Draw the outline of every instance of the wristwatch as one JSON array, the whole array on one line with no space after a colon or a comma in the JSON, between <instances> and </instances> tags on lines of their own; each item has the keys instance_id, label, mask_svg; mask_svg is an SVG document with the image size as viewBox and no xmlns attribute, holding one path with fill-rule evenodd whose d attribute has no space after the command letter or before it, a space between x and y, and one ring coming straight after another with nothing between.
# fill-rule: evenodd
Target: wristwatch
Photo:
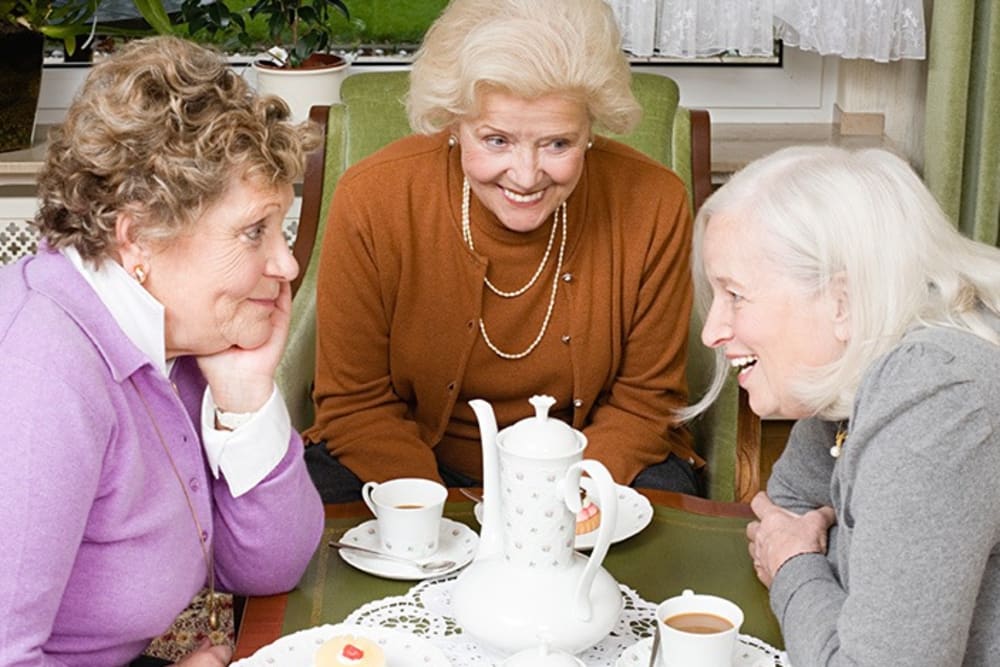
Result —
<instances>
[{"instance_id":1,"label":"wristwatch","mask_svg":"<svg viewBox=\"0 0 1000 667\"><path fill-rule=\"evenodd\" d=\"M252 418L254 413L242 413L226 412L216 408L215 413L216 430L233 431L246 423Z\"/></svg>"}]
</instances>

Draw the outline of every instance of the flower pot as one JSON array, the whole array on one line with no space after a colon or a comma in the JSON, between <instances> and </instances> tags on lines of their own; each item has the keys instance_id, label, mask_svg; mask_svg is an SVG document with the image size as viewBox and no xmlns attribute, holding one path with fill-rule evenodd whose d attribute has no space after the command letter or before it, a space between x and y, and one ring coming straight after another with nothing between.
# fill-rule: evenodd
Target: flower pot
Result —
<instances>
[{"instance_id":1,"label":"flower pot","mask_svg":"<svg viewBox=\"0 0 1000 667\"><path fill-rule=\"evenodd\" d=\"M344 58L331 54L313 54L298 68L291 69L278 67L264 61L253 62L253 69L256 74L257 88L260 93L276 95L284 99L291 109L293 118L297 122L302 122L308 119L310 106L321 104L332 104L340 101L340 86L350 64Z\"/></svg>"},{"instance_id":2,"label":"flower pot","mask_svg":"<svg viewBox=\"0 0 1000 667\"><path fill-rule=\"evenodd\" d=\"M0 29L0 92L0 147L0 152L31 148L32 144L41 82L43 57L44 37L39 33L19 28L14 30Z\"/></svg>"}]
</instances>

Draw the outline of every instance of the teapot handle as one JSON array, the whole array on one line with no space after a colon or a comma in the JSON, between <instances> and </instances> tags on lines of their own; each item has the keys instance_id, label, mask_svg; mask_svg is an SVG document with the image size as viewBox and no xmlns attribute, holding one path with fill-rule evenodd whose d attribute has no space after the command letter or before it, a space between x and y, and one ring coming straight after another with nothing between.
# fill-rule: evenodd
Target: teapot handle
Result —
<instances>
[{"instance_id":1,"label":"teapot handle","mask_svg":"<svg viewBox=\"0 0 1000 667\"><path fill-rule=\"evenodd\" d=\"M606 468L596 460L582 460L571 465L564 479L564 500L569 510L575 514L583 507L579 492L581 473L586 472L597 486L597 504L601 510L601 519L595 545L589 557L587 565L582 573L575 592L575 610L579 619L585 622L590 620L592 615L590 592L593 581L605 557L611 542L617 519L617 488Z\"/></svg>"}]
</instances>

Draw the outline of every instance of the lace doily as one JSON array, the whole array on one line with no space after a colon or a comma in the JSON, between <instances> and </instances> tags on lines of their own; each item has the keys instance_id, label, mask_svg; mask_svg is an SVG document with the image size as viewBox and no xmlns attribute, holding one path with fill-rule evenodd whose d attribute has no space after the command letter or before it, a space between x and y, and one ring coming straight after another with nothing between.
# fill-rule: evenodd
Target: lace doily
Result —
<instances>
[{"instance_id":1,"label":"lace doily","mask_svg":"<svg viewBox=\"0 0 1000 667\"><path fill-rule=\"evenodd\" d=\"M423 581L412 588L404 595L385 598L367 603L350 614L343 622L362 626L390 628L415 634L428 640L436 646L447 656L453 667L492 667L503 658L479 645L464 633L452 615L451 591L458 575ZM634 589L620 584L624 604L622 613L615 626L605 639L579 655L588 667L613 667L625 649L653 633L656 604L645 601ZM785 654L754 638L741 634L741 642L750 644L774 656L776 667L788 667L789 663Z\"/></svg>"}]
</instances>

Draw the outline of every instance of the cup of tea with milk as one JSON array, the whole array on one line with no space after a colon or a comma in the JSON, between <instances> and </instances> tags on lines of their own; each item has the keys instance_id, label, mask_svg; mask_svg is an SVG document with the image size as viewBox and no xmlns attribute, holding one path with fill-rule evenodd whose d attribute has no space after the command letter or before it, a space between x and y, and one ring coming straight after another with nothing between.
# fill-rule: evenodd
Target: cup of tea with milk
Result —
<instances>
[{"instance_id":1,"label":"cup of tea with milk","mask_svg":"<svg viewBox=\"0 0 1000 667\"><path fill-rule=\"evenodd\" d=\"M438 549L440 528L444 504L447 496L447 489L438 482L417 478L400 478L382 482L367 482L362 488L362 498L376 518L380 546L386 553L416 559L431 555Z\"/></svg>"},{"instance_id":2,"label":"cup of tea with milk","mask_svg":"<svg viewBox=\"0 0 1000 667\"><path fill-rule=\"evenodd\" d=\"M738 633L744 619L743 611L733 602L717 596L695 593L691 590L684 590L681 595L667 599L658 606L656 612L657 623L660 639L655 663L657 667L732 667L736 653Z\"/></svg>"}]
</instances>

